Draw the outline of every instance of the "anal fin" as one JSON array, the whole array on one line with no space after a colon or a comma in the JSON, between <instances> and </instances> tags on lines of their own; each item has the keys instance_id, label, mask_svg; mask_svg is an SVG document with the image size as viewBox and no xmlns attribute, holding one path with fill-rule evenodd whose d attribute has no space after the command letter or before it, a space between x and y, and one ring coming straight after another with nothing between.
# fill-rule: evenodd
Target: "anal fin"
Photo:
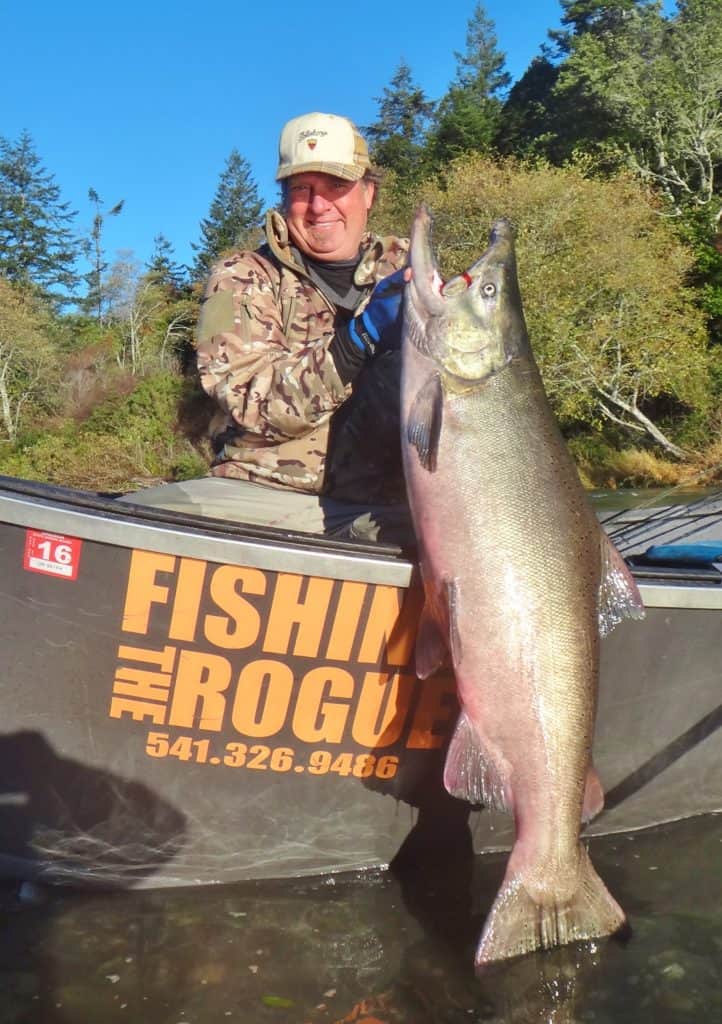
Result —
<instances>
[{"instance_id":1,"label":"anal fin","mask_svg":"<svg viewBox=\"0 0 722 1024\"><path fill-rule=\"evenodd\" d=\"M482 805L506 811L510 810L506 784L499 771L483 745L466 712L462 710L460 715L447 753L444 770L444 785L450 795L463 799L475 805Z\"/></svg>"}]
</instances>

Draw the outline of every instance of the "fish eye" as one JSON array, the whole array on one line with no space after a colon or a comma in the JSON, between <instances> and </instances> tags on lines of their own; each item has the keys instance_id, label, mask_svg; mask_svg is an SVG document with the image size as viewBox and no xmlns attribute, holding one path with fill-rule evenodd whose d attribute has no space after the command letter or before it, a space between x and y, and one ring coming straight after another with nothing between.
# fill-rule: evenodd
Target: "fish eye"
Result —
<instances>
[{"instance_id":1,"label":"fish eye","mask_svg":"<svg viewBox=\"0 0 722 1024\"><path fill-rule=\"evenodd\" d=\"M489 282L484 284L481 290L483 295L489 298L493 297L496 293L497 289L494 283Z\"/></svg>"}]
</instances>

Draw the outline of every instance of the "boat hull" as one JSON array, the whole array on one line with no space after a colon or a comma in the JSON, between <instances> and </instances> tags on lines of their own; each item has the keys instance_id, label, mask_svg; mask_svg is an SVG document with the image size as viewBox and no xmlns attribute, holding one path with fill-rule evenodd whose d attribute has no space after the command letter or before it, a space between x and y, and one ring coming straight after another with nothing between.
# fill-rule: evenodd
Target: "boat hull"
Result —
<instances>
[{"instance_id":1,"label":"boat hull","mask_svg":"<svg viewBox=\"0 0 722 1024\"><path fill-rule=\"evenodd\" d=\"M441 766L457 713L453 677L443 673L421 682L413 670L415 626L422 597L412 562L393 549L336 543L292 534L197 520L54 488L5 480L0 487L0 613L4 636L0 657L3 715L0 737L0 874L11 877L84 886L125 887L193 885L347 871L389 864L415 830L451 846L471 834L476 852L507 848L512 837L508 818L472 808L442 791ZM624 623L604 642L595 762L608 793L608 808L589 828L591 834L637 828L722 808L718 650L722 585L664 580L640 583L649 614L643 623Z\"/></svg>"}]
</instances>

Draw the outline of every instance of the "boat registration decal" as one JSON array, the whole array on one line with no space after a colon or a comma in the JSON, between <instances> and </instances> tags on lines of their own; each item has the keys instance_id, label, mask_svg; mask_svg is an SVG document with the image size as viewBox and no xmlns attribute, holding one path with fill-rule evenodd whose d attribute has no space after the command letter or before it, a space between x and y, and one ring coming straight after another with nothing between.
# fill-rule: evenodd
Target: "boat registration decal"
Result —
<instances>
[{"instance_id":1,"label":"boat registration decal","mask_svg":"<svg viewBox=\"0 0 722 1024\"><path fill-rule=\"evenodd\" d=\"M82 539L52 533L28 529L26 533L23 565L25 570L76 581L78 575L82 545Z\"/></svg>"},{"instance_id":2,"label":"boat registration decal","mask_svg":"<svg viewBox=\"0 0 722 1024\"><path fill-rule=\"evenodd\" d=\"M143 731L146 756L247 770L316 775L335 774L364 778L393 778L401 750L435 751L446 743L458 712L453 675L449 672L419 681L414 670L414 648L422 592L385 585L296 575L138 550L132 552L108 717L134 724Z\"/></svg>"}]
</instances>

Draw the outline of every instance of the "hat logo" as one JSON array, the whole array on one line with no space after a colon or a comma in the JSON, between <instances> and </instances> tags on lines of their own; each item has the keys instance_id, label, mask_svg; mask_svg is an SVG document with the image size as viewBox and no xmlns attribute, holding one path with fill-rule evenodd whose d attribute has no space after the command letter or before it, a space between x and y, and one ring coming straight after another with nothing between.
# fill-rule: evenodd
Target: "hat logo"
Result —
<instances>
[{"instance_id":1,"label":"hat logo","mask_svg":"<svg viewBox=\"0 0 722 1024\"><path fill-rule=\"evenodd\" d=\"M317 140L315 139L308 139L307 141L307 145L310 150L314 150L315 149L317 144Z\"/></svg>"},{"instance_id":2,"label":"hat logo","mask_svg":"<svg viewBox=\"0 0 722 1024\"><path fill-rule=\"evenodd\" d=\"M303 141L315 137L324 137L329 134L327 131L320 129L308 129L299 133L299 140Z\"/></svg>"}]
</instances>

